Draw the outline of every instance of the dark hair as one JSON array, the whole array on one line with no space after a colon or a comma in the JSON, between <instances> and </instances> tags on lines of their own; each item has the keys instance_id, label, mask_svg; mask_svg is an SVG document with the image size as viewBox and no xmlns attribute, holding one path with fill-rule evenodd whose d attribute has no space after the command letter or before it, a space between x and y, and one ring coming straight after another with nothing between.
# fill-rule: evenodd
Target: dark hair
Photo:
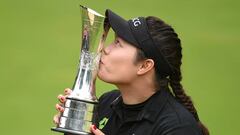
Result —
<instances>
[{"instance_id":1,"label":"dark hair","mask_svg":"<svg viewBox=\"0 0 240 135\"><path fill-rule=\"evenodd\" d=\"M146 20L149 32L155 44L164 57L168 62L173 73L166 77L160 77L158 73L156 73L156 79L158 83L158 87L162 88L166 88L169 89L168 85L170 81L171 90L175 97L180 103L184 105L186 109L190 111L198 123L204 135L209 135L209 132L207 128L203 125L199 119L196 108L195 108L191 99L185 92L181 83L182 77L180 68L182 63L182 51L181 42L177 35L172 27L157 17L150 16L146 18ZM146 58L141 50L139 50L137 54L137 60L141 60L146 59Z\"/></svg>"}]
</instances>

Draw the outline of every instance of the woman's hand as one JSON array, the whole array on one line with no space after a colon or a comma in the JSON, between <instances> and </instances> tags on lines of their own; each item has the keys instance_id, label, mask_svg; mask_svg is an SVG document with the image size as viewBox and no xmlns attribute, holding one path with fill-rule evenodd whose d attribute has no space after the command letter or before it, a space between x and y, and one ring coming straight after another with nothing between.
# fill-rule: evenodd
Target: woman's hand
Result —
<instances>
[{"instance_id":1,"label":"woman's hand","mask_svg":"<svg viewBox=\"0 0 240 135\"><path fill-rule=\"evenodd\" d=\"M95 125L91 125L91 132L95 135L105 135L103 132L98 129L97 128Z\"/></svg>"},{"instance_id":2,"label":"woman's hand","mask_svg":"<svg viewBox=\"0 0 240 135\"><path fill-rule=\"evenodd\" d=\"M57 114L53 117L53 121L55 124L59 124L60 113L61 114L64 110L64 106L63 108L65 101L66 103L66 97L70 95L72 91L70 88L66 88L64 91L64 95L60 94L61 95L57 95L59 96L57 97L60 102L61 103L56 104L56 106L55 107L58 112L58 114Z\"/></svg>"}]
</instances>

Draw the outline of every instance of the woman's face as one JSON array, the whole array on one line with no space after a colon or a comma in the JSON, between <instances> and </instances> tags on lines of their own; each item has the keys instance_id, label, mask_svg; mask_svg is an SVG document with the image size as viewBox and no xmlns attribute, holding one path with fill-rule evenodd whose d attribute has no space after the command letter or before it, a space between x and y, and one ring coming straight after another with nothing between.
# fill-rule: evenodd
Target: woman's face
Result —
<instances>
[{"instance_id":1,"label":"woman's face","mask_svg":"<svg viewBox=\"0 0 240 135\"><path fill-rule=\"evenodd\" d=\"M137 77L137 73L138 65L135 61L136 61L137 48L130 44L125 41L119 37L116 37L113 43L112 43L103 50L102 56L100 62L98 76L103 81L117 85L118 84L124 84L131 83L133 79Z\"/></svg>"}]
</instances>

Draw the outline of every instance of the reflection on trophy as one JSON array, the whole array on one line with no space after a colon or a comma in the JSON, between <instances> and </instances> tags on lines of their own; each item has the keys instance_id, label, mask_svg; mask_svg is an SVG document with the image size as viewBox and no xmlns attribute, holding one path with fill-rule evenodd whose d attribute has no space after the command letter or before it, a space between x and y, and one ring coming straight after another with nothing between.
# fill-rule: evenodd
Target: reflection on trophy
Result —
<instances>
[{"instance_id":1,"label":"reflection on trophy","mask_svg":"<svg viewBox=\"0 0 240 135\"><path fill-rule=\"evenodd\" d=\"M91 134L90 130L90 126L94 123L95 119L96 106L98 102L95 93L95 81L99 62L100 56L100 52L103 46L104 39L103 29L104 17L98 13L86 7L80 6L82 14L81 18L82 22L82 42L80 59L79 63L78 72L72 89L73 91L67 98L64 106L65 110L60 117L60 123L55 127L51 130L66 133L70 133L74 134L87 135Z\"/></svg>"}]
</instances>

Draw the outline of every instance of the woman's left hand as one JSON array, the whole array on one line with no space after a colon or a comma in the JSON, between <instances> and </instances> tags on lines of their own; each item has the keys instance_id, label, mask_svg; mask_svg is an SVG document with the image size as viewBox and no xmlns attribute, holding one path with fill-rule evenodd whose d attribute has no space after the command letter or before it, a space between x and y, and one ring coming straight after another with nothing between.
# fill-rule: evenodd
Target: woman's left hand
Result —
<instances>
[{"instance_id":1,"label":"woman's left hand","mask_svg":"<svg viewBox=\"0 0 240 135\"><path fill-rule=\"evenodd\" d=\"M97 128L95 125L91 125L91 130L94 135L105 135L103 132L98 129Z\"/></svg>"}]
</instances>

